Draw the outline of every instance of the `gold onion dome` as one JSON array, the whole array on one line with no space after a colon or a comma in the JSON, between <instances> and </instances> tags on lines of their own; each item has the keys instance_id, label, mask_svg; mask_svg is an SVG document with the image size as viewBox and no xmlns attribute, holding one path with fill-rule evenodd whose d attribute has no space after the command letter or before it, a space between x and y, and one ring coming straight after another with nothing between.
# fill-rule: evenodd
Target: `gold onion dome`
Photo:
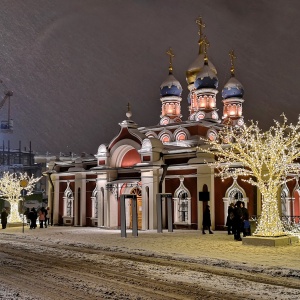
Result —
<instances>
[{"instance_id":1,"label":"gold onion dome","mask_svg":"<svg viewBox=\"0 0 300 300\"><path fill-rule=\"evenodd\" d=\"M205 62L205 60L207 60L207 64L210 69L217 75L217 71L215 67L207 58L207 56L205 52L206 43L206 39L203 35L202 29L205 28L205 24L203 22L201 17L200 17L196 20L196 24L200 27L198 32L199 36L199 42L198 40L199 48L199 54L195 61L191 64L186 72L186 79L188 84L193 84L196 80L197 74L203 69Z\"/></svg>"}]
</instances>

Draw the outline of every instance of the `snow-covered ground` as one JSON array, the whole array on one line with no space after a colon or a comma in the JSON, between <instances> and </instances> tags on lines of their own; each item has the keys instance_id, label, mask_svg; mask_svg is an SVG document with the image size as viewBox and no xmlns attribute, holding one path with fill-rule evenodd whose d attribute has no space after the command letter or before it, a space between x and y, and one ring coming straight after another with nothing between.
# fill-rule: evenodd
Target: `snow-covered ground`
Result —
<instances>
[{"instance_id":1,"label":"snow-covered ground","mask_svg":"<svg viewBox=\"0 0 300 300\"><path fill-rule=\"evenodd\" d=\"M226 232L216 232L212 235L202 235L200 231L192 231L178 230L171 233L165 231L161 234L154 231L139 231L139 237L132 237L131 231L127 230L127 238L122 238L119 230L110 230L97 228L67 227L50 227L43 229L30 230L26 226L24 234L21 227L2 229L0 235L0 245L6 245L14 242L16 249L21 246L25 250L31 251L40 256L47 251L55 251L55 255L62 257L66 256L66 245L71 248L76 259L95 259L95 263L98 263L96 256L88 257L78 250L82 248L134 255L150 258L161 258L188 264L196 264L205 268L217 268L216 274L201 275L191 270L184 273L177 271L177 275L169 267L152 268L149 264L135 263L134 268L152 277L167 277L168 271L172 277L172 282L179 281L190 281L197 277L196 283L210 286L211 291L223 289L234 293L236 282L240 281L243 297L240 299L300 299L300 242L288 246L276 247L249 246L233 240L233 236L228 236ZM0 286L0 299L32 299L28 293L22 293L22 286L14 288L2 282ZM250 279L255 273L272 279L271 285L266 285L264 280L255 283L255 279ZM241 279L237 280L235 275L225 276L222 270L230 272L241 272ZM249 274L249 282L245 277L245 274ZM4 256L0 249L0 259ZM183 299L197 299L193 297L187 297ZM104 298L107 299L118 299L118 295L114 298ZM120 299L138 299L129 297ZM144 298L139 299L159 299L160 298ZM56 245L54 250L50 245ZM206 298L208 299L223 299L221 298Z\"/></svg>"}]
</instances>

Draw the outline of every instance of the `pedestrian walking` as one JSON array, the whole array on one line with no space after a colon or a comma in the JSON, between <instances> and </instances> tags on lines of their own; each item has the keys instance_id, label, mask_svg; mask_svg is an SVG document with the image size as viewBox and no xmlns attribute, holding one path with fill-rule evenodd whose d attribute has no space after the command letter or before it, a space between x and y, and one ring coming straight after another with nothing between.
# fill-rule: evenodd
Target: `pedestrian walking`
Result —
<instances>
[{"instance_id":1,"label":"pedestrian walking","mask_svg":"<svg viewBox=\"0 0 300 300\"><path fill-rule=\"evenodd\" d=\"M45 214L44 210L46 210L42 207L39 211L39 218L40 228L44 228L43 223L44 225L45 219Z\"/></svg>"},{"instance_id":2,"label":"pedestrian walking","mask_svg":"<svg viewBox=\"0 0 300 300\"><path fill-rule=\"evenodd\" d=\"M7 225L7 220L8 214L5 208L3 208L1 214L1 219L2 229L5 229Z\"/></svg>"},{"instance_id":3,"label":"pedestrian walking","mask_svg":"<svg viewBox=\"0 0 300 300\"><path fill-rule=\"evenodd\" d=\"M230 203L230 205L228 207L228 213L226 223L228 234L229 235L233 234L233 225L234 219L233 221L234 217L234 203Z\"/></svg>"},{"instance_id":4,"label":"pedestrian walking","mask_svg":"<svg viewBox=\"0 0 300 300\"><path fill-rule=\"evenodd\" d=\"M234 210L234 220L233 224L234 230L234 240L238 241L242 241L241 236L240 236L242 228L243 222L242 201L237 201Z\"/></svg>"},{"instance_id":5,"label":"pedestrian walking","mask_svg":"<svg viewBox=\"0 0 300 300\"><path fill-rule=\"evenodd\" d=\"M210 206L208 205L206 205L206 207L203 214L203 228L202 233L205 234L205 229L208 229L209 230L209 234L213 234L213 233L210 228L211 226L210 208Z\"/></svg>"},{"instance_id":6,"label":"pedestrian walking","mask_svg":"<svg viewBox=\"0 0 300 300\"><path fill-rule=\"evenodd\" d=\"M35 229L37 227L36 223L37 217L37 213L35 209L36 208L32 208L28 215L28 219L30 220L30 229Z\"/></svg>"},{"instance_id":7,"label":"pedestrian walking","mask_svg":"<svg viewBox=\"0 0 300 300\"><path fill-rule=\"evenodd\" d=\"M246 203L242 202L242 206L241 207L243 215L243 223L242 227L243 231L243 237L250 236L250 229L249 214L248 210L245 206L245 204Z\"/></svg>"}]
</instances>

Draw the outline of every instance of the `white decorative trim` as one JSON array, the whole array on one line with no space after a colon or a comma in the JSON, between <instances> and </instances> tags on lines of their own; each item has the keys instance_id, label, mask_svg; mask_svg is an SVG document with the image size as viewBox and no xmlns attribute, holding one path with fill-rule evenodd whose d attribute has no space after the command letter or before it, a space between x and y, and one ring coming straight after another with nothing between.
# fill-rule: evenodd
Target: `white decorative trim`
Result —
<instances>
[{"instance_id":1,"label":"white decorative trim","mask_svg":"<svg viewBox=\"0 0 300 300\"><path fill-rule=\"evenodd\" d=\"M234 176L232 185L228 188L225 194L225 197L223 197L224 219L225 224L226 222L228 211L228 207L231 203L235 203L238 200L243 201L245 204L246 209L248 206L249 199L250 198L246 197L246 193L244 189L237 183L237 177L235 177ZM238 192L241 193L242 197L243 198L236 199L232 197Z\"/></svg>"},{"instance_id":2,"label":"white decorative trim","mask_svg":"<svg viewBox=\"0 0 300 300\"><path fill-rule=\"evenodd\" d=\"M64 190L63 203L63 217L73 218L74 214L74 199L73 192L70 187L70 183L71 182L67 181L67 187L65 191ZM69 206L69 210L68 208Z\"/></svg>"},{"instance_id":3,"label":"white decorative trim","mask_svg":"<svg viewBox=\"0 0 300 300\"><path fill-rule=\"evenodd\" d=\"M191 224L191 195L189 191L184 185L184 177L182 176L181 175L179 179L180 181L179 187L175 190L173 199L174 201L174 223L180 224L184 224L188 225ZM179 212L180 206L184 203L180 203L180 202L184 202L187 206L187 220L180 220L180 210ZM180 198L180 194L184 194L182 193L187 193L187 197L183 199Z\"/></svg>"},{"instance_id":4,"label":"white decorative trim","mask_svg":"<svg viewBox=\"0 0 300 300\"><path fill-rule=\"evenodd\" d=\"M286 182L282 185L281 190L281 195L280 193L281 199L281 210L282 215L286 216L290 216L291 214L291 205L290 207L291 197L290 192L288 187L286 183Z\"/></svg>"}]
</instances>

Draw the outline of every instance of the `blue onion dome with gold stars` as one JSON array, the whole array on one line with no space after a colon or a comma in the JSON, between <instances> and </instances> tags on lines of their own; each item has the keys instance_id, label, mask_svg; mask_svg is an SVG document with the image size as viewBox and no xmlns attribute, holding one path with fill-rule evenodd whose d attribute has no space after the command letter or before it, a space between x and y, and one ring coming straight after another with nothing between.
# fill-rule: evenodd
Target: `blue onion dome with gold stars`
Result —
<instances>
[{"instance_id":1,"label":"blue onion dome with gold stars","mask_svg":"<svg viewBox=\"0 0 300 300\"><path fill-rule=\"evenodd\" d=\"M235 70L234 61L236 58L236 57L233 50L231 50L229 54L231 62L231 67L230 71L231 73L231 77L225 85L222 91L222 95L223 99L234 98L242 98L244 94L244 89L242 85L235 77Z\"/></svg>"},{"instance_id":2,"label":"blue onion dome with gold stars","mask_svg":"<svg viewBox=\"0 0 300 300\"><path fill-rule=\"evenodd\" d=\"M169 74L165 81L161 84L160 89L160 94L162 97L167 96L176 96L180 97L182 92L182 87L179 81L171 74Z\"/></svg>"},{"instance_id":3,"label":"blue onion dome with gold stars","mask_svg":"<svg viewBox=\"0 0 300 300\"><path fill-rule=\"evenodd\" d=\"M169 57L169 74L165 81L161 84L160 89L160 93L161 97L168 96L176 96L180 97L182 92L182 87L180 83L173 75L173 68L172 61L175 55L174 54L171 48L168 48L170 49L166 52Z\"/></svg>"},{"instance_id":4,"label":"blue onion dome with gold stars","mask_svg":"<svg viewBox=\"0 0 300 300\"><path fill-rule=\"evenodd\" d=\"M236 97L237 98L242 98L244 94L244 89L242 85L235 77L231 77L225 85L222 91L222 97L225 99Z\"/></svg>"},{"instance_id":5,"label":"blue onion dome with gold stars","mask_svg":"<svg viewBox=\"0 0 300 300\"><path fill-rule=\"evenodd\" d=\"M197 75L195 80L194 85L196 89L209 88L217 89L218 87L218 79L215 72L209 67L207 63L205 63L203 67Z\"/></svg>"}]
</instances>

